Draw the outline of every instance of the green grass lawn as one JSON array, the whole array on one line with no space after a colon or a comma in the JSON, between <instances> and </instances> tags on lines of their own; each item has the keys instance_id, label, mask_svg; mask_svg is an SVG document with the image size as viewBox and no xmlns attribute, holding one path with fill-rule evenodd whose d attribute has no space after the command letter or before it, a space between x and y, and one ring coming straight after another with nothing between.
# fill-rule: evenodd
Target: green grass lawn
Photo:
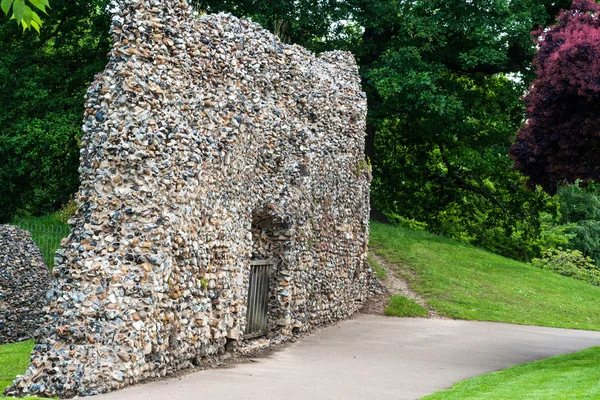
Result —
<instances>
[{"instance_id":1,"label":"green grass lawn","mask_svg":"<svg viewBox=\"0 0 600 400\"><path fill-rule=\"evenodd\" d=\"M5 388L10 385L16 376L25 372L29 364L29 355L34 345L33 340L12 344L0 345L0 400L7 399L12 399L2 395ZM37 397L26 397L27 399L32 400L41 399Z\"/></svg>"},{"instance_id":2,"label":"green grass lawn","mask_svg":"<svg viewBox=\"0 0 600 400\"><path fill-rule=\"evenodd\" d=\"M390 263L400 265L408 271L403 277L410 283L413 290L423 297L432 308L442 314L458 319L505 322L520 324L579 329L600 330L600 288L491 253L453 240L423 232L372 222L371 227L370 249Z\"/></svg>"},{"instance_id":3,"label":"green grass lawn","mask_svg":"<svg viewBox=\"0 0 600 400\"><path fill-rule=\"evenodd\" d=\"M385 314L389 316L406 317L427 317L428 313L427 309L413 301L403 296L399 295L393 295L385 309Z\"/></svg>"},{"instance_id":4,"label":"green grass lawn","mask_svg":"<svg viewBox=\"0 0 600 400\"><path fill-rule=\"evenodd\" d=\"M422 398L429 400L450 400L479 399L483 400L496 399L540 400L577 399L600 399L600 347L594 347L576 353L549 358L535 362L512 367L508 369L459 382L450 389Z\"/></svg>"}]
</instances>

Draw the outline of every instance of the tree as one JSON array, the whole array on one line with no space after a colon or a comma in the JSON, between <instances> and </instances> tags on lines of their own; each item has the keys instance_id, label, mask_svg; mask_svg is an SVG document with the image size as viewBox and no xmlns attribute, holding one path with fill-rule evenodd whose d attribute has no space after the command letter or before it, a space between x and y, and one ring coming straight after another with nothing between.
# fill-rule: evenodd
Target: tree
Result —
<instances>
[{"instance_id":1,"label":"tree","mask_svg":"<svg viewBox=\"0 0 600 400\"><path fill-rule=\"evenodd\" d=\"M0 7L5 14L8 16L12 8L12 17L16 20L17 24L22 25L24 30L28 29L32 27L40 33L40 28L43 22L38 14L31 6L46 14L46 8L50 8L48 0L28 0L28 4L23 0L1 0Z\"/></svg>"},{"instance_id":2,"label":"tree","mask_svg":"<svg viewBox=\"0 0 600 400\"><path fill-rule=\"evenodd\" d=\"M378 209L426 222L431 230L484 246L514 257L528 258L524 255L508 254L539 231L539 211L546 207L548 200L543 194L524 190L521 176L511 169L512 162L508 156L511 139L521 122L523 111L519 98L527 86L534 49L530 39L531 29L550 20L549 10L553 10L557 2L547 2L495 0L465 2L461 0L398 1L390 0L350 0L352 19L360 28L361 35L350 42L348 48L357 55L369 104L368 127L368 153L374 167L373 202Z\"/></svg>"},{"instance_id":3,"label":"tree","mask_svg":"<svg viewBox=\"0 0 600 400\"><path fill-rule=\"evenodd\" d=\"M600 179L600 70L598 66L600 62L600 6L592 0L575 0L570 10L561 12L555 25L547 29L534 32L538 48L535 60L536 76L525 99L527 119L518 133L516 142L511 149L511 155L515 162L515 167L529 177L528 186L534 188L537 184L550 194L556 193L558 186L564 183L573 183L579 179L585 182Z\"/></svg>"},{"instance_id":4,"label":"tree","mask_svg":"<svg viewBox=\"0 0 600 400\"><path fill-rule=\"evenodd\" d=\"M558 223L568 227L567 231L570 236L568 247L574 249L581 251L584 255L592 258L596 265L600 266L600 188L597 184L591 183L587 187L583 188L577 183L573 185L567 185L559 187L557 193L557 197L560 203L561 217Z\"/></svg>"},{"instance_id":5,"label":"tree","mask_svg":"<svg viewBox=\"0 0 600 400\"><path fill-rule=\"evenodd\" d=\"M109 46L109 18L103 12L108 0L79 1L54 0L52 13L46 18L46 28L38 35L32 32L22 33L14 22L7 20L0 24L0 116L0 223L11 221L16 213L29 213L39 215L54 211L68 201L79 185L79 143L84 106L83 97L94 75L105 68Z\"/></svg>"},{"instance_id":6,"label":"tree","mask_svg":"<svg viewBox=\"0 0 600 400\"><path fill-rule=\"evenodd\" d=\"M272 32L278 34L282 41L301 45L317 52L339 47L339 34L345 29L345 25L339 22L349 17L347 3L342 0L273 0L267 1L245 0L189 0L190 4L198 11L211 13L222 12L227 12L240 17L250 18Z\"/></svg>"}]
</instances>

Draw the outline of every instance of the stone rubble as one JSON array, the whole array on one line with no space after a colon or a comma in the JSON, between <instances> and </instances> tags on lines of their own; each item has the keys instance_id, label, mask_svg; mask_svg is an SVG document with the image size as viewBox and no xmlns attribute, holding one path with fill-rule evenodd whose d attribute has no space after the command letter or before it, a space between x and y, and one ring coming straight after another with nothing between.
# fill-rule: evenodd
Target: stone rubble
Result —
<instances>
[{"instance_id":1,"label":"stone rubble","mask_svg":"<svg viewBox=\"0 0 600 400\"><path fill-rule=\"evenodd\" d=\"M79 207L54 274L58 281L26 375L18 377L5 394L71 397L103 393L194 366L208 366L244 348L244 337L251 260L274 260L271 276L266 338L279 342L304 334L315 327L350 316L359 309L373 280L367 261L370 167L364 158L366 103L354 57L347 52L329 52L317 57L301 47L287 45L255 23L224 14L196 16L183 0L113 0L111 4L113 47L107 67L94 81L87 94L81 153Z\"/></svg>"},{"instance_id":2,"label":"stone rubble","mask_svg":"<svg viewBox=\"0 0 600 400\"><path fill-rule=\"evenodd\" d=\"M50 271L46 265L40 249L32 239L30 233L17 227L8 225L0 225L0 344L14 343L32 338L35 332L44 322L43 309L46 302L46 293L50 289L51 281Z\"/></svg>"}]
</instances>

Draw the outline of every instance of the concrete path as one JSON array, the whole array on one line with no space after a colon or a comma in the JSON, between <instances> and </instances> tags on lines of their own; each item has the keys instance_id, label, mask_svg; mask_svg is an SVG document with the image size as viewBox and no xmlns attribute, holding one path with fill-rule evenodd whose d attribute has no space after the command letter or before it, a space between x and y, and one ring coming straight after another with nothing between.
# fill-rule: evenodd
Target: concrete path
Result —
<instances>
[{"instance_id":1,"label":"concrete path","mask_svg":"<svg viewBox=\"0 0 600 400\"><path fill-rule=\"evenodd\" d=\"M175 400L200 399L223 400L302 400L325 399L361 400L380 399L414 399L448 387L460 380L519 364L600 345L600 332L580 331L504 324L447 320L405 319L361 315L352 320L319 330L315 334L281 350L270 352L267 357L256 358L254 362L238 364L226 369L200 371L177 378L154 382L95 397L95 400Z\"/></svg>"}]
</instances>

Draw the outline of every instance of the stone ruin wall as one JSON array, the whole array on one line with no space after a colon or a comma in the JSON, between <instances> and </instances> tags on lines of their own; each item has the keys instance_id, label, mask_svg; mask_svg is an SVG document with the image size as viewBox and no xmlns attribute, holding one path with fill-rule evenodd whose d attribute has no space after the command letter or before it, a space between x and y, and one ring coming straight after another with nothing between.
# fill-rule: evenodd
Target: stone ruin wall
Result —
<instances>
[{"instance_id":1,"label":"stone ruin wall","mask_svg":"<svg viewBox=\"0 0 600 400\"><path fill-rule=\"evenodd\" d=\"M46 302L46 292L50 289L51 279L50 272L44 261L41 251L32 238L30 233L15 226L0 225L0 344L18 342L32 338L35 332L44 322L43 309Z\"/></svg>"},{"instance_id":2,"label":"stone ruin wall","mask_svg":"<svg viewBox=\"0 0 600 400\"><path fill-rule=\"evenodd\" d=\"M332 52L316 57L301 47L287 45L254 23L224 14L193 16L188 5L174 0L131 0L111 3L113 47L106 70L97 76L87 95L80 173L79 209L65 247L65 260L54 269L57 285L26 376L19 377L6 393L64 397L102 393L182 369L217 361L243 340L251 259L276 258L269 304L269 338L286 340L322 324L345 318L357 311L367 294L371 277L366 262L368 231L370 169L363 158L366 104L354 58L347 52Z\"/></svg>"}]
</instances>

